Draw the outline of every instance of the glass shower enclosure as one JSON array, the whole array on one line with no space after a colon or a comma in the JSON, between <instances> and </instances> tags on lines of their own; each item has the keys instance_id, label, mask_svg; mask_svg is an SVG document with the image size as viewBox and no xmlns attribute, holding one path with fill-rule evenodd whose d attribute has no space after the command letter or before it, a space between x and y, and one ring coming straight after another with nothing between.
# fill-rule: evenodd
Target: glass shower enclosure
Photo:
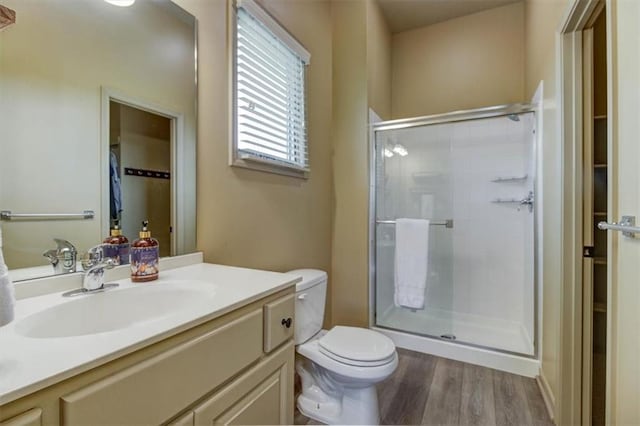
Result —
<instances>
[{"instance_id":1,"label":"glass shower enclosure","mask_svg":"<svg viewBox=\"0 0 640 426\"><path fill-rule=\"evenodd\" d=\"M372 293L374 309L374 326L444 340L527 356L534 356L536 333L535 191L536 161L535 115L528 106L484 110L378 123L373 126L371 225L372 234ZM426 254L421 252L419 261L427 264L423 308L412 308L396 304L397 276L404 262L395 258L398 245L407 243L396 239L396 221L403 218L428 220L428 248ZM416 255L406 249L397 252L405 256Z\"/></svg>"}]
</instances>

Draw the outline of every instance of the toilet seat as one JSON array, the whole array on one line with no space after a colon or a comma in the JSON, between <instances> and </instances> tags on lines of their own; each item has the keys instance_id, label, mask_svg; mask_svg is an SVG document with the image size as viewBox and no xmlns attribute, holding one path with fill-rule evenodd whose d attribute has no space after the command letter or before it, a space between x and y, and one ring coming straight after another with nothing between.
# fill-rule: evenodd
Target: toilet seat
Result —
<instances>
[{"instance_id":1,"label":"toilet seat","mask_svg":"<svg viewBox=\"0 0 640 426\"><path fill-rule=\"evenodd\" d=\"M320 349L318 340L312 340L296 347L296 351L301 355L331 372L332 374L336 374L347 378L351 381L357 382L361 381L372 382L377 382L387 377L396 369L398 362L397 353L395 352L386 364L372 366L370 363L368 366L359 366L342 362L326 355Z\"/></svg>"},{"instance_id":2,"label":"toilet seat","mask_svg":"<svg viewBox=\"0 0 640 426\"><path fill-rule=\"evenodd\" d=\"M353 360L341 357L328 351L319 346L319 351L324 355L340 363L360 367L370 367L381 366L387 364L393 360L393 354L387 358L377 361L363 361Z\"/></svg>"},{"instance_id":3,"label":"toilet seat","mask_svg":"<svg viewBox=\"0 0 640 426\"><path fill-rule=\"evenodd\" d=\"M393 341L386 336L372 330L362 328L341 326L336 326L318 339L318 348L321 353L334 360L345 364L362 367L373 367L387 364L393 360L396 353Z\"/></svg>"}]
</instances>

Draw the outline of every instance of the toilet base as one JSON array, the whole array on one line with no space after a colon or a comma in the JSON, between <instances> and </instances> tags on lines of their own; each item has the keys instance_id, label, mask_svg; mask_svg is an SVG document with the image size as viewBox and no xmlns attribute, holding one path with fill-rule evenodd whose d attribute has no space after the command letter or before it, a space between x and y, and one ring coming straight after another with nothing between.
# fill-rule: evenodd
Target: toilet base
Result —
<instances>
[{"instance_id":1,"label":"toilet base","mask_svg":"<svg viewBox=\"0 0 640 426\"><path fill-rule=\"evenodd\" d=\"M375 425L379 424L379 414L377 393L375 384L356 387L342 386L332 381L327 381L327 373L311 363L298 361L296 365L296 369L300 375L302 382L302 391L297 400L296 404L300 412L311 419L331 425L342 424L360 424ZM310 370L315 370L313 375Z\"/></svg>"},{"instance_id":2,"label":"toilet base","mask_svg":"<svg viewBox=\"0 0 640 426\"><path fill-rule=\"evenodd\" d=\"M379 424L378 402L375 385L370 387L359 389L348 389L342 396L341 400L325 395L321 397L322 401L314 398L319 395L311 395L303 393L298 397L297 406L300 412L311 419L331 425L342 424L360 424L375 425Z\"/></svg>"}]
</instances>

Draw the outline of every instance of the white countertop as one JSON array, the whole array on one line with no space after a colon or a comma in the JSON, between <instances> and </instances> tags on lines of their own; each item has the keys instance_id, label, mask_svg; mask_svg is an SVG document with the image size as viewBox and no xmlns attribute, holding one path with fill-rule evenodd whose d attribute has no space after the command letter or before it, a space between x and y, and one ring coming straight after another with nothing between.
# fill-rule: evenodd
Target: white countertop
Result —
<instances>
[{"instance_id":1,"label":"white countertop","mask_svg":"<svg viewBox=\"0 0 640 426\"><path fill-rule=\"evenodd\" d=\"M177 310L152 321L144 322L118 330L80 336L47 338L32 338L23 336L16 331L16 325L25 317L56 305L73 301L76 297L62 297L60 292L19 300L16 305L15 319L12 323L0 328L0 405L7 403L149 345L222 315L247 304L293 285L299 281L300 277L280 273L201 263L161 272L159 280L148 283L132 283L130 279L115 281L121 286L108 292L116 292L139 286L150 286L194 280L211 294L209 301ZM82 295L77 297L94 297L98 295ZM83 321L91 321L90 317Z\"/></svg>"}]
</instances>

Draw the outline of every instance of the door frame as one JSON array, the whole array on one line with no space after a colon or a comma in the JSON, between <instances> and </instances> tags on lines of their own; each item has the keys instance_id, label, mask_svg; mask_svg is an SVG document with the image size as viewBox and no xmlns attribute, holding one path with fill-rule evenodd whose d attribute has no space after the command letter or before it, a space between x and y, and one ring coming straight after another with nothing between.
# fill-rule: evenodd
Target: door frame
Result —
<instances>
[{"instance_id":1,"label":"door frame","mask_svg":"<svg viewBox=\"0 0 640 426\"><path fill-rule=\"evenodd\" d=\"M180 218L185 218L185 203L178 201L178 188L184 187L182 168L178 167L183 156L184 122L183 114L174 111L162 105L126 94L115 89L107 87L101 87L101 147L100 152L102 205L101 203L100 219L103 231L110 229L110 209L109 190L110 186L109 167L110 145L110 102L112 101L168 118L171 122L170 160L171 168L170 222L171 226L171 244L170 255L174 256L182 251L179 243L181 230L179 223Z\"/></svg>"},{"instance_id":2,"label":"door frame","mask_svg":"<svg viewBox=\"0 0 640 426\"><path fill-rule=\"evenodd\" d=\"M558 424L583 424L583 403L585 390L583 380L583 306L584 302L583 285L583 247L584 211L583 207L584 185L583 145L584 137L584 80L583 33L590 25L592 16L605 1L601 0L574 0L561 21L560 32L560 99L562 158L562 272L560 346L560 370L558 416ZM609 13L607 20L607 66L609 72L611 65L611 18ZM610 404L609 397L609 366L607 366L607 423L609 423ZM608 113L611 109L611 77L608 78ZM611 0L606 0L607 10L611 10ZM611 140L611 128L607 138Z\"/></svg>"}]
</instances>

